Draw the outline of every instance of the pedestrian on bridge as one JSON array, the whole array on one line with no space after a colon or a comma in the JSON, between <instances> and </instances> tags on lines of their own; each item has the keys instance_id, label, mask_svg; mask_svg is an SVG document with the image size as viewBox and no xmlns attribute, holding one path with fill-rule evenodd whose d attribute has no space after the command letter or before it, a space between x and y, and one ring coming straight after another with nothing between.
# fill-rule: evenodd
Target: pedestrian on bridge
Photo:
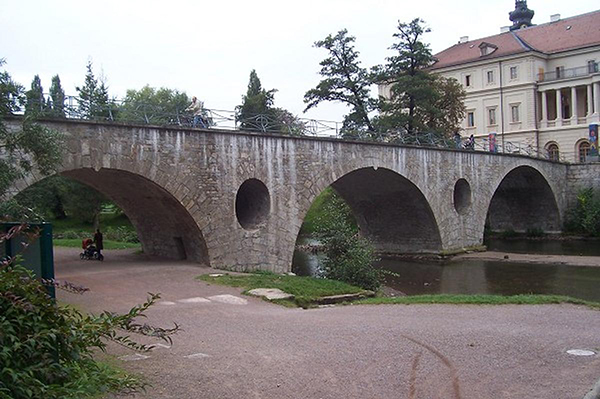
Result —
<instances>
[{"instance_id":1,"label":"pedestrian on bridge","mask_svg":"<svg viewBox=\"0 0 600 399\"><path fill-rule=\"evenodd\" d=\"M193 96L191 104L187 107L185 111L193 112L193 122L192 127L194 128L198 125L203 128L208 128L204 118L204 106L203 102L198 100L196 96Z\"/></svg>"}]
</instances>

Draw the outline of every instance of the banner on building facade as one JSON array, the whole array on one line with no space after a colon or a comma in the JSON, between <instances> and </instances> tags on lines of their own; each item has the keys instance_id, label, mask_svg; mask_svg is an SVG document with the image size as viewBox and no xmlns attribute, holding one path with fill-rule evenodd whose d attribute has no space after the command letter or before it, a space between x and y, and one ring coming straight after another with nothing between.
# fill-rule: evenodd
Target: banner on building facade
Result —
<instances>
[{"instance_id":1,"label":"banner on building facade","mask_svg":"<svg viewBox=\"0 0 600 399\"><path fill-rule=\"evenodd\" d=\"M597 159L598 155L598 124L590 124L589 127L589 137L590 149L589 156Z\"/></svg>"},{"instance_id":2,"label":"banner on building facade","mask_svg":"<svg viewBox=\"0 0 600 399\"><path fill-rule=\"evenodd\" d=\"M489 150L490 152L495 153L497 152L497 146L496 137L496 133L490 133L488 136Z\"/></svg>"}]
</instances>

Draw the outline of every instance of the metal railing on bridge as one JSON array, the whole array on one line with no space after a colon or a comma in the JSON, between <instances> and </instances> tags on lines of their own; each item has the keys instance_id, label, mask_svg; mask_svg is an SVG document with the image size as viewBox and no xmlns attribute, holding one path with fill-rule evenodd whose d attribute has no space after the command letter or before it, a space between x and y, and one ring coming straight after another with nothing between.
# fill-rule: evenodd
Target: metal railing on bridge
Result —
<instances>
[{"instance_id":1,"label":"metal railing on bridge","mask_svg":"<svg viewBox=\"0 0 600 399\"><path fill-rule=\"evenodd\" d=\"M269 115L255 115L243 119L234 111L203 108L200 116L195 119L193 113L173 106L165 107L131 101L113 99L101 105L93 104L74 96L66 96L63 104L53 104L49 95L44 95L44 101L23 108L17 113L34 112L36 117L47 119L87 120L117 123L144 124L157 126L247 131L271 134L282 134L351 140L363 142L371 142L473 151L523 155L536 158L551 159L547 151L536 151L534 146L497 140L491 149L489 139L475 139L472 143L467 139L458 140L444 137L440 134L424 132L410 134L404 131L344 133L342 129L343 124L339 122L296 117L289 112L277 109ZM566 159L558 159L565 163Z\"/></svg>"}]
</instances>

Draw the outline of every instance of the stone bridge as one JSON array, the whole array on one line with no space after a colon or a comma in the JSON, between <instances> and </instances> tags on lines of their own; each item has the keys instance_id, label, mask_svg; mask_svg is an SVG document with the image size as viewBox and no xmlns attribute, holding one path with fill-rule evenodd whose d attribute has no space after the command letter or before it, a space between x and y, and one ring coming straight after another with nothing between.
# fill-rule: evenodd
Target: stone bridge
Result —
<instances>
[{"instance_id":1,"label":"stone bridge","mask_svg":"<svg viewBox=\"0 0 600 399\"><path fill-rule=\"evenodd\" d=\"M381 253L438 253L458 250L482 244L485 222L493 229L560 231L567 206L579 181L585 174L576 166L519 156L490 154L478 152L343 141L332 139L267 135L239 132L109 124L80 121L48 121L42 123L65 134L67 147L59 173L97 189L121 207L135 226L146 253L173 258L188 258L220 269L289 271L297 237L305 215L316 197L329 185L342 196L352 209L363 235L369 237ZM40 179L33 175L18 184L17 192ZM17 126L19 119L7 121L8 125Z\"/></svg>"}]
</instances>

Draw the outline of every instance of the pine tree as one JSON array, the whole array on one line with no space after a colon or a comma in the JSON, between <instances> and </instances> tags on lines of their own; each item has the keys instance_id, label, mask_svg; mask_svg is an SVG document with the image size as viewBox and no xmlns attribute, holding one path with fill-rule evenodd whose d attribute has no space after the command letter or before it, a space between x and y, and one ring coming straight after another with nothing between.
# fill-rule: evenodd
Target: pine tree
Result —
<instances>
[{"instance_id":1,"label":"pine tree","mask_svg":"<svg viewBox=\"0 0 600 399\"><path fill-rule=\"evenodd\" d=\"M51 107L49 107L51 116L57 118L65 118L65 112L64 108L65 96L64 90L62 88L59 76L55 75L52 79L50 90Z\"/></svg>"},{"instance_id":2,"label":"pine tree","mask_svg":"<svg viewBox=\"0 0 600 399\"><path fill-rule=\"evenodd\" d=\"M79 94L78 105L80 116L83 119L94 119L96 111L95 108L95 97L98 86L98 82L93 73L93 65L91 61L89 61L86 67L87 71L84 83L82 87L75 87Z\"/></svg>"},{"instance_id":3,"label":"pine tree","mask_svg":"<svg viewBox=\"0 0 600 399\"><path fill-rule=\"evenodd\" d=\"M273 109L275 89L267 90L263 89L260 81L255 70L251 70L249 81L246 95L242 95L242 104L236 107L236 119L240 124L240 129L253 130L264 130L269 119L274 118L274 113Z\"/></svg>"},{"instance_id":4,"label":"pine tree","mask_svg":"<svg viewBox=\"0 0 600 399\"><path fill-rule=\"evenodd\" d=\"M26 92L26 99L25 112L28 116L30 114L39 115L44 113L46 104L43 93L43 89L41 83L39 75L35 75L33 80L31 84L31 89Z\"/></svg>"}]
</instances>

